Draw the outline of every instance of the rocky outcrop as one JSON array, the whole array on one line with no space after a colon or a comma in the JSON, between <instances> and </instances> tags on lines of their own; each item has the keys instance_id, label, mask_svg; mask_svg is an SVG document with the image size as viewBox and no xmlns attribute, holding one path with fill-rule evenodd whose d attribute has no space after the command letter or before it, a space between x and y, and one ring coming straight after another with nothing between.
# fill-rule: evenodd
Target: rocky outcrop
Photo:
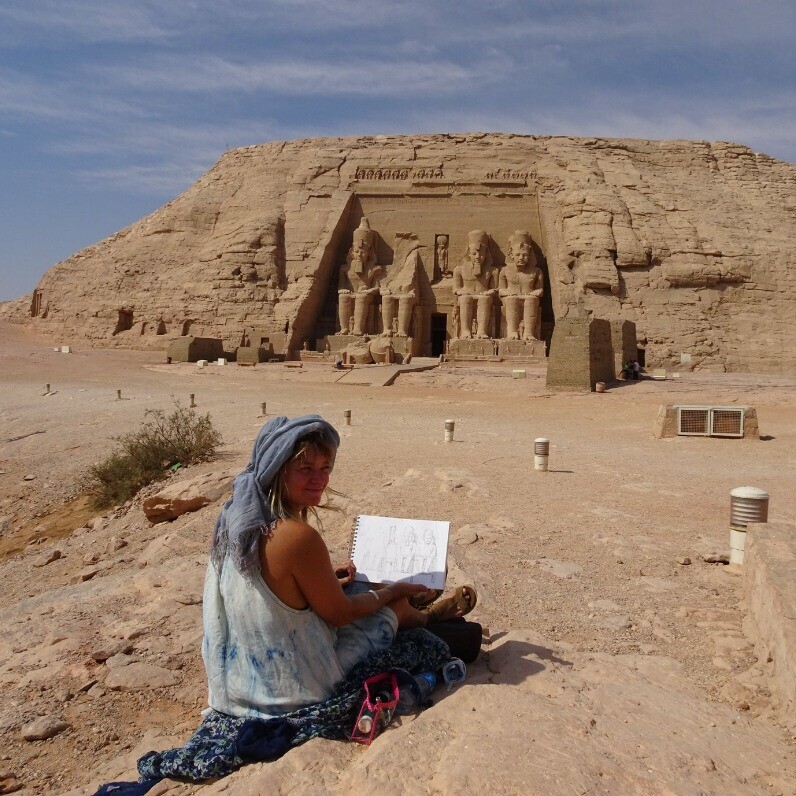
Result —
<instances>
[{"instance_id":1,"label":"rocky outcrop","mask_svg":"<svg viewBox=\"0 0 796 796\"><path fill-rule=\"evenodd\" d=\"M196 511L216 501L231 490L235 474L222 472L206 474L186 481L181 481L168 485L156 494L143 500L143 511L149 521L154 524L174 520L186 513Z\"/></svg>"},{"instance_id":2,"label":"rocky outcrop","mask_svg":"<svg viewBox=\"0 0 796 796\"><path fill-rule=\"evenodd\" d=\"M549 304L542 322L571 316L635 321L648 366L679 365L683 353L696 368L796 372L796 343L788 327L796 313L796 166L726 142L553 138L499 134L468 134L320 139L273 143L230 151L186 192L143 220L53 266L26 302L8 302L1 313L71 338L127 347L165 347L167 340L186 334L222 338L229 350L240 344L245 326L288 333L288 352L336 331L336 275L357 224L366 213L379 237L380 262L391 263L393 236L414 232L431 261L437 232L450 235L450 265L462 258L467 229L484 228L494 241L498 266L514 228L530 230L549 281ZM428 264L429 281L445 279Z\"/></svg>"}]
</instances>

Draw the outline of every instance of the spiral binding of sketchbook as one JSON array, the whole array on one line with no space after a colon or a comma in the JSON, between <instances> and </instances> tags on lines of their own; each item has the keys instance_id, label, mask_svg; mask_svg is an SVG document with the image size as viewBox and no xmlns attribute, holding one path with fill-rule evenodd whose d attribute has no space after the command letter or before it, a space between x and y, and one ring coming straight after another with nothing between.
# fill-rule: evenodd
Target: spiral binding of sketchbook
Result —
<instances>
[{"instance_id":1,"label":"spiral binding of sketchbook","mask_svg":"<svg viewBox=\"0 0 796 796\"><path fill-rule=\"evenodd\" d=\"M356 518L351 546L351 557L357 569L356 580L377 583L404 581L422 584L429 588L444 589L450 523L432 520L361 515Z\"/></svg>"}]
</instances>

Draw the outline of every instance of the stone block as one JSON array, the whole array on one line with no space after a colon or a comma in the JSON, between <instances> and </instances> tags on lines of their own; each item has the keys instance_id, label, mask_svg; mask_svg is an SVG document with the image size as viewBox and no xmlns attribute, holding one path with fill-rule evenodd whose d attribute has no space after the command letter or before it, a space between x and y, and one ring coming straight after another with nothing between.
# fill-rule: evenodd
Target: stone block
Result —
<instances>
[{"instance_id":1,"label":"stone block","mask_svg":"<svg viewBox=\"0 0 796 796\"><path fill-rule=\"evenodd\" d=\"M235 356L236 360L239 365L255 365L267 360L268 354L266 348L251 346L241 346L236 349Z\"/></svg>"},{"instance_id":2,"label":"stone block","mask_svg":"<svg viewBox=\"0 0 796 796\"><path fill-rule=\"evenodd\" d=\"M607 320L595 319L564 319L556 324L551 343L546 382L547 386L552 388L591 391L595 390L597 382L614 382L614 357L610 324Z\"/></svg>"},{"instance_id":3,"label":"stone block","mask_svg":"<svg viewBox=\"0 0 796 796\"><path fill-rule=\"evenodd\" d=\"M743 577L745 602L748 613L743 627L755 644L755 651L770 684L770 688L778 703L779 712L791 731L796 730L796 582L792 576L796 565L796 523L776 522L747 524Z\"/></svg>"},{"instance_id":4,"label":"stone block","mask_svg":"<svg viewBox=\"0 0 796 796\"><path fill-rule=\"evenodd\" d=\"M544 341L534 340L529 341L515 340L499 340L497 353L499 357L510 360L512 359L521 360L542 360L545 355L545 346Z\"/></svg>"},{"instance_id":5,"label":"stone block","mask_svg":"<svg viewBox=\"0 0 796 796\"><path fill-rule=\"evenodd\" d=\"M219 338L210 338L183 336L170 341L167 347L166 356L171 358L173 362L197 362L201 360L216 360L224 356L223 341Z\"/></svg>"},{"instance_id":6,"label":"stone block","mask_svg":"<svg viewBox=\"0 0 796 796\"><path fill-rule=\"evenodd\" d=\"M631 360L637 359L638 353L636 327L635 323L627 320L611 320L611 337L614 361L614 377L616 378L622 371L624 364Z\"/></svg>"},{"instance_id":7,"label":"stone block","mask_svg":"<svg viewBox=\"0 0 796 796\"><path fill-rule=\"evenodd\" d=\"M482 359L495 357L497 354L498 341L487 339L458 339L450 341L448 351L449 357L456 359Z\"/></svg>"}]
</instances>

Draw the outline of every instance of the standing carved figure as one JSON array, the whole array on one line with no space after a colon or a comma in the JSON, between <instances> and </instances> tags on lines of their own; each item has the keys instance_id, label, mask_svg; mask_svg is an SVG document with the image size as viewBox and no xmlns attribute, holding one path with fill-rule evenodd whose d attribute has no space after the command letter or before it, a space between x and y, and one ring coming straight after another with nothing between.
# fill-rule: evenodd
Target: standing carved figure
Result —
<instances>
[{"instance_id":1,"label":"standing carved figure","mask_svg":"<svg viewBox=\"0 0 796 796\"><path fill-rule=\"evenodd\" d=\"M441 234L436 236L435 248L436 262L438 270L441 276L446 277L450 277L451 273L448 266L448 246L449 240L447 235Z\"/></svg>"},{"instance_id":2,"label":"standing carved figure","mask_svg":"<svg viewBox=\"0 0 796 796\"><path fill-rule=\"evenodd\" d=\"M469 232L467 253L462 263L453 270L454 293L458 298L460 314L460 337L466 339L475 336L482 339L491 338L490 332L494 302L494 298L497 293L498 282L497 269L492 266L489 248L489 237L483 229Z\"/></svg>"},{"instance_id":3,"label":"standing carved figure","mask_svg":"<svg viewBox=\"0 0 796 796\"><path fill-rule=\"evenodd\" d=\"M540 302L543 291L543 272L538 268L530 234L526 231L516 230L510 239L510 253L505 267L501 270L499 280L499 293L505 309L506 323L506 335L509 340L539 340L541 331Z\"/></svg>"},{"instance_id":4,"label":"standing carved figure","mask_svg":"<svg viewBox=\"0 0 796 796\"><path fill-rule=\"evenodd\" d=\"M385 270L376 264L375 236L364 216L353 234L353 242L345 263L340 267L338 287L338 314L341 334L363 335L368 331L367 326L369 310L379 293L379 284Z\"/></svg>"}]
</instances>

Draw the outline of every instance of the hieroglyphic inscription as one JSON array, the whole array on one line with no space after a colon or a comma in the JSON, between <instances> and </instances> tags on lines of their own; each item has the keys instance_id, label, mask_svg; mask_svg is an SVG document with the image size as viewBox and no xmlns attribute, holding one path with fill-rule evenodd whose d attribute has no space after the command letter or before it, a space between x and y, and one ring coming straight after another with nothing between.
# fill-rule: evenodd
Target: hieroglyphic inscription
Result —
<instances>
[{"instance_id":1,"label":"hieroglyphic inscription","mask_svg":"<svg viewBox=\"0 0 796 796\"><path fill-rule=\"evenodd\" d=\"M357 181L387 181L434 179L442 179L444 174L441 166L418 167L414 166L391 166L387 167L369 166L358 166L354 175Z\"/></svg>"},{"instance_id":2,"label":"hieroglyphic inscription","mask_svg":"<svg viewBox=\"0 0 796 796\"><path fill-rule=\"evenodd\" d=\"M495 171L486 173L485 179L490 180L526 180L530 176L532 172L528 171L504 169L499 169Z\"/></svg>"}]
</instances>

